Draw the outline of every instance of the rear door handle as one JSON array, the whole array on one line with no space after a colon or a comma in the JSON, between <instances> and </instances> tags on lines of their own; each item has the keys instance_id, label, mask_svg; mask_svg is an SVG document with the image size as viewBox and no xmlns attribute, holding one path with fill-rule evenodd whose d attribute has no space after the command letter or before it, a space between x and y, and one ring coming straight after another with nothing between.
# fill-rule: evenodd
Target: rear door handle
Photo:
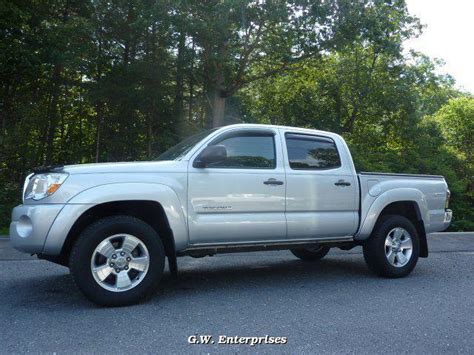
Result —
<instances>
[{"instance_id":1,"label":"rear door handle","mask_svg":"<svg viewBox=\"0 0 474 355\"><path fill-rule=\"evenodd\" d=\"M267 179L269 180L262 182L266 185L282 185L284 184L283 181L280 181L273 178L269 178L271 179Z\"/></svg>"},{"instance_id":2,"label":"rear door handle","mask_svg":"<svg viewBox=\"0 0 474 355\"><path fill-rule=\"evenodd\" d=\"M352 184L349 182L347 182L343 180L339 180L335 183L334 184L334 185L339 186L349 186Z\"/></svg>"}]
</instances>

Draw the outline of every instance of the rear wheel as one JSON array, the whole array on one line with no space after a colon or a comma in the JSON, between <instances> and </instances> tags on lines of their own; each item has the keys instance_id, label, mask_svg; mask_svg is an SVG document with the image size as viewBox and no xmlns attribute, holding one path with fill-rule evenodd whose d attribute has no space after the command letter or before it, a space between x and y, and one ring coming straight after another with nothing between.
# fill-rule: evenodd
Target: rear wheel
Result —
<instances>
[{"instance_id":1,"label":"rear wheel","mask_svg":"<svg viewBox=\"0 0 474 355\"><path fill-rule=\"evenodd\" d=\"M407 276L414 268L418 260L420 247L419 246L419 238L416 229L411 221L402 216L388 215L381 218L369 239L363 247L364 257L370 269L378 275L391 278L397 278Z\"/></svg>"},{"instance_id":2,"label":"rear wheel","mask_svg":"<svg viewBox=\"0 0 474 355\"><path fill-rule=\"evenodd\" d=\"M69 266L74 280L78 287L89 300L100 305L109 306L122 306L136 303L156 290L163 272L165 259L164 249L161 240L155 230L144 222L136 218L128 216L114 216L102 219L85 229L75 244L71 253Z\"/></svg>"},{"instance_id":3,"label":"rear wheel","mask_svg":"<svg viewBox=\"0 0 474 355\"><path fill-rule=\"evenodd\" d=\"M320 260L329 252L330 248L326 246L321 245L315 246L317 247L304 248L292 249L290 250L294 255L302 260L307 261L315 261Z\"/></svg>"}]
</instances>

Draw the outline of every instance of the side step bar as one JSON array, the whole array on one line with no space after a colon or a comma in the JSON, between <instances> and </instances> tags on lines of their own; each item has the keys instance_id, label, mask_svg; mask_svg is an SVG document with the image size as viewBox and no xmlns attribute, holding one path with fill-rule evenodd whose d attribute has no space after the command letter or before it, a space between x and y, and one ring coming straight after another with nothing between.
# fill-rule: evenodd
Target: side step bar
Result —
<instances>
[{"instance_id":1,"label":"side step bar","mask_svg":"<svg viewBox=\"0 0 474 355\"><path fill-rule=\"evenodd\" d=\"M188 248L177 253L178 256L183 256L187 255L192 256L199 257L221 253L231 253L257 251L274 250L283 250L301 247L310 247L322 244L329 246L350 247L357 245L352 236L346 236L342 237L314 239L294 240L255 242L246 242L229 244L196 244L192 245Z\"/></svg>"}]
</instances>

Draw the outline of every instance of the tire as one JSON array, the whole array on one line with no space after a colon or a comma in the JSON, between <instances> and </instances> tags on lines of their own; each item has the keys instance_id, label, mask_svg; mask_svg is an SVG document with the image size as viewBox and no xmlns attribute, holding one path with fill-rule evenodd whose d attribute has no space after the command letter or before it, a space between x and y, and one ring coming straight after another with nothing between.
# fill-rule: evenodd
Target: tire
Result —
<instances>
[{"instance_id":1,"label":"tire","mask_svg":"<svg viewBox=\"0 0 474 355\"><path fill-rule=\"evenodd\" d=\"M165 254L162 242L158 234L151 226L139 219L129 216L113 216L101 219L87 227L80 235L72 248L69 265L73 279L80 291L92 302L104 306L123 306L135 304L152 294L157 288L163 273L165 261Z\"/></svg>"},{"instance_id":2,"label":"tire","mask_svg":"<svg viewBox=\"0 0 474 355\"><path fill-rule=\"evenodd\" d=\"M393 215L382 216L377 223L372 234L363 247L363 252L365 260L370 270L380 276L391 278L398 278L406 276L414 269L418 260L420 251L420 246L419 237L416 229L412 222L403 216Z\"/></svg>"},{"instance_id":3,"label":"tire","mask_svg":"<svg viewBox=\"0 0 474 355\"><path fill-rule=\"evenodd\" d=\"M326 246L320 245L314 248L304 248L292 249L290 250L293 254L294 255L300 259L306 261L317 261L322 259L329 252L330 248Z\"/></svg>"}]
</instances>

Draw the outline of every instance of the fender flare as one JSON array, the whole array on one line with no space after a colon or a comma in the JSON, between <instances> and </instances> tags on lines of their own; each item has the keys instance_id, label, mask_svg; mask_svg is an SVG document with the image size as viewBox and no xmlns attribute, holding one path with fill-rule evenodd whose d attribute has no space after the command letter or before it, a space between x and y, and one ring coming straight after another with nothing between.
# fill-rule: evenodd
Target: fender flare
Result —
<instances>
[{"instance_id":1,"label":"fender flare","mask_svg":"<svg viewBox=\"0 0 474 355\"><path fill-rule=\"evenodd\" d=\"M430 217L427 202L422 192L413 188L395 188L397 189L392 189L383 193L374 200L369 209L363 222L362 221L358 232L355 237L356 240L366 240L371 234L380 215L385 208L392 203L408 201L415 203L418 209L419 217L423 222L425 229L429 226Z\"/></svg>"},{"instance_id":2,"label":"fender flare","mask_svg":"<svg viewBox=\"0 0 474 355\"><path fill-rule=\"evenodd\" d=\"M184 209L176 193L173 189L166 185L155 183L140 183L126 182L124 183L113 183L95 186L81 192L70 199L58 215L50 229L43 250L43 254L56 255L60 253L66 238L73 225L83 213L96 205L113 202L132 200L151 201L160 203L164 210L173 234L176 250L186 247L188 243L188 232Z\"/></svg>"}]
</instances>

